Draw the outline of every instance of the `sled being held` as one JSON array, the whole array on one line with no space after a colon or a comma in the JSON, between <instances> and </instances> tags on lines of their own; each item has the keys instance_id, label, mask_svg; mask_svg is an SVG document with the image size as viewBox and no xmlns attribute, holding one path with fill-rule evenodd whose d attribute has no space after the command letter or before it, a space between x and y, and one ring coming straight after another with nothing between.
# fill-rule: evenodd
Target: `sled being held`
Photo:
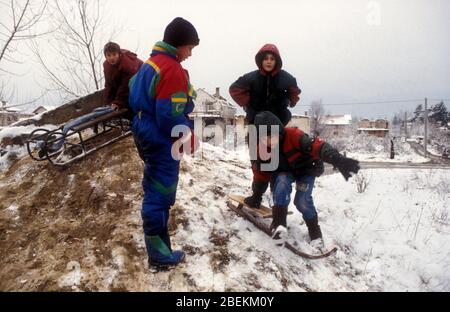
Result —
<instances>
[{"instance_id":1,"label":"sled being held","mask_svg":"<svg viewBox=\"0 0 450 312\"><path fill-rule=\"evenodd\" d=\"M108 107L101 107L96 109L91 113L80 117L70 121L65 125L51 131L41 128L34 130L30 135L26 143L28 153L33 160L40 161L46 160L54 165L61 166L67 165L86 156L131 134L131 129L130 122L124 118L129 110L123 109L113 111Z\"/></svg>"},{"instance_id":2,"label":"sled being held","mask_svg":"<svg viewBox=\"0 0 450 312\"><path fill-rule=\"evenodd\" d=\"M265 206L261 205L261 207L257 209L252 208L248 206L244 203L244 197L237 195L228 195L228 199L227 206L236 213L240 216L254 224L257 228L266 234L271 237L272 236L272 232L269 225L264 220L272 217L272 213L271 209ZM314 260L315 259L319 259L327 257L333 254L337 251L337 248L335 247L321 254L314 255L306 253L293 246L289 242L285 242L284 247L285 247L295 254L301 257ZM292 215L292 212L287 213Z\"/></svg>"}]
</instances>

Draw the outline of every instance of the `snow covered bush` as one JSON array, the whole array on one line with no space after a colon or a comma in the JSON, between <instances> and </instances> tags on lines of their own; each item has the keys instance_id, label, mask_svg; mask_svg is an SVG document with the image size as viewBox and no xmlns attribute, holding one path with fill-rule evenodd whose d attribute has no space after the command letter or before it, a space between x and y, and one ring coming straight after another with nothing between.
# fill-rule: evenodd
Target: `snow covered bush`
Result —
<instances>
[{"instance_id":1,"label":"snow covered bush","mask_svg":"<svg viewBox=\"0 0 450 312\"><path fill-rule=\"evenodd\" d=\"M390 138L381 138L372 136L365 133L360 133L362 134L357 134L341 136L331 136L324 139L329 143L335 147L340 151L372 153L390 152Z\"/></svg>"},{"instance_id":2,"label":"snow covered bush","mask_svg":"<svg viewBox=\"0 0 450 312\"><path fill-rule=\"evenodd\" d=\"M364 193L364 192L369 184L369 180L370 180L367 175L367 174L362 171L361 171L356 175L355 174L354 179L356 183L358 193Z\"/></svg>"},{"instance_id":3,"label":"snow covered bush","mask_svg":"<svg viewBox=\"0 0 450 312\"><path fill-rule=\"evenodd\" d=\"M447 150L450 148L450 130L445 130L445 128L441 127L436 127L432 126L431 128L430 126L430 132L429 136L431 145L432 145L437 152L437 153L441 155Z\"/></svg>"}]
</instances>

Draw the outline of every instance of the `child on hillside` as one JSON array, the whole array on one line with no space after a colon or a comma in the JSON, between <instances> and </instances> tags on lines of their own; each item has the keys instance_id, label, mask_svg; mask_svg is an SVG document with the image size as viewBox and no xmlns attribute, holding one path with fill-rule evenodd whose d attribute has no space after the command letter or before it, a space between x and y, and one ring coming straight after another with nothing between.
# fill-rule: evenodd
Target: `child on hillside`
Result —
<instances>
[{"instance_id":1,"label":"child on hillside","mask_svg":"<svg viewBox=\"0 0 450 312\"><path fill-rule=\"evenodd\" d=\"M109 42L104 47L104 54L106 59L103 65L105 81L104 98L105 105L109 105L113 111L114 110L125 108L129 109L128 99L129 95L129 87L128 85L130 80L137 72L143 63L137 56L136 54L124 49L121 49L117 43ZM127 118L132 119L131 110L127 117Z\"/></svg>"},{"instance_id":2,"label":"child on hillside","mask_svg":"<svg viewBox=\"0 0 450 312\"><path fill-rule=\"evenodd\" d=\"M170 134L175 126L183 125L192 129L192 123L187 115L194 110L193 96L195 97L193 88L190 84L188 72L181 66L181 62L191 56L193 48L199 44L198 33L191 23L177 16L165 29L163 41L157 42L154 46L150 57L130 82L130 106L136 115L133 122L133 134L138 151L145 164L143 181L144 197L142 207L142 218L149 264L152 267L164 267L176 265L184 260L185 254L182 250L172 250L168 229L169 208L175 203L180 161L172 156L172 151L175 138ZM195 138L193 133L189 133L186 138L192 142Z\"/></svg>"},{"instance_id":3,"label":"child on hillside","mask_svg":"<svg viewBox=\"0 0 450 312\"><path fill-rule=\"evenodd\" d=\"M344 177L346 181L360 170L358 161L341 155L336 149L316 136L312 138L298 128L284 127L281 121L271 112L262 112L255 116L254 123L257 128L258 138L258 151L268 150L272 151L271 158L278 157L278 163L275 170L269 171L263 171L263 182L270 183L273 196L273 205L272 209L273 221L271 226L272 230L272 237L280 245L285 242L287 231L287 220L288 207L292 190L292 184L295 183L296 194L294 200L295 206L302 215L307 226L312 245L320 249L324 246L320 227L318 223L318 215L313 201L312 194L316 177L320 176L324 171L323 161L331 164L337 168ZM256 163L259 170L264 162L259 157ZM271 132L271 126L275 126L278 132ZM266 132L262 131L262 127L267 128Z\"/></svg>"}]
</instances>

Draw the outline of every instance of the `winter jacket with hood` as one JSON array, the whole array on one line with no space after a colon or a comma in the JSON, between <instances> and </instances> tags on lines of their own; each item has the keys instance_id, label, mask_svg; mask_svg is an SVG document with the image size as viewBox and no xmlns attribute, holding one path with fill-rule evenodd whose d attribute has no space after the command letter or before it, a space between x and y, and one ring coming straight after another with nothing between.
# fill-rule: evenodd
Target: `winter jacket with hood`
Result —
<instances>
[{"instance_id":1,"label":"winter jacket with hood","mask_svg":"<svg viewBox=\"0 0 450 312\"><path fill-rule=\"evenodd\" d=\"M144 146L154 148L162 146L172 146L172 131L175 126L183 125L193 129L193 122L189 119L189 115L194 109L194 100L196 96L193 86L190 84L188 72L183 68L177 57L177 49L161 40L154 45L151 56L130 81L130 107L137 116L133 123L133 133L138 140Z\"/></svg>"},{"instance_id":2,"label":"winter jacket with hood","mask_svg":"<svg viewBox=\"0 0 450 312\"><path fill-rule=\"evenodd\" d=\"M135 53L122 49L120 54L120 58L118 64L112 65L106 61L103 64L105 80L104 99L105 105L115 104L121 108L128 108L129 87L128 89L129 80L136 74L143 62L139 59Z\"/></svg>"},{"instance_id":3,"label":"winter jacket with hood","mask_svg":"<svg viewBox=\"0 0 450 312\"><path fill-rule=\"evenodd\" d=\"M272 44L265 44L255 56L255 61L259 69L246 74L242 76L235 82L230 87L229 91L231 96L238 105L244 108L247 113L247 119L249 123L253 123L254 118L257 113L263 111L270 111L276 115L286 125L291 116L286 117L286 113L288 106L294 107L298 101L301 91L297 85L296 79L286 71L282 70L282 60L279 52L276 46ZM275 56L276 62L276 66L272 72L268 73L263 70L262 63L265 55L269 53Z\"/></svg>"}]
</instances>

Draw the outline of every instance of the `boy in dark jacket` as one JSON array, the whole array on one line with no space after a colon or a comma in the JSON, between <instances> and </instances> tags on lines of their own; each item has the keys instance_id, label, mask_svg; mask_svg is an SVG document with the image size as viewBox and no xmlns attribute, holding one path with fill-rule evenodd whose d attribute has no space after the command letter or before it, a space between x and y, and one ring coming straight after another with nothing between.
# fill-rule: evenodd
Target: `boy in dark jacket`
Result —
<instances>
[{"instance_id":1,"label":"boy in dark jacket","mask_svg":"<svg viewBox=\"0 0 450 312\"><path fill-rule=\"evenodd\" d=\"M255 117L254 123L257 128L258 138L258 150L269 150L274 151L278 149L278 153L270 157L278 157L278 165L275 171L260 171L261 174L256 177L259 181L266 183L270 182L273 195L273 221L271 226L273 239L277 240L277 244L283 244L287 233L286 219L292 190L292 183L296 182L296 192L294 204L302 215L307 227L312 244L319 248L323 246L322 234L318 222L318 218L312 196L315 179L324 172L323 161L331 164L339 170L346 180L360 170L359 161L345 157L329 144L323 141L318 137L311 138L299 128L285 128L280 120L270 112L260 112ZM279 131L275 133L271 133L271 126L276 126ZM255 164L260 167L264 162L259 159ZM261 131L261 127L267 127L267 132Z\"/></svg>"},{"instance_id":2,"label":"boy in dark jacket","mask_svg":"<svg viewBox=\"0 0 450 312\"><path fill-rule=\"evenodd\" d=\"M163 41L157 42L154 46L150 57L130 81L130 105L135 114L132 130L137 148L141 157L144 161L144 173L143 182L144 196L142 206L142 216L145 242L150 266L173 266L183 261L185 254L182 250L172 250L168 229L169 208L175 203L178 180L180 161L173 156L175 138L171 137L174 127L181 126L192 129L193 125L188 116L194 109L193 99L195 95L192 85L190 84L188 72L182 67L181 62L191 56L193 48L199 44L199 38L196 30L190 22L178 17L173 20L165 29ZM194 135L190 131L182 140L194 140Z\"/></svg>"},{"instance_id":3,"label":"boy in dark jacket","mask_svg":"<svg viewBox=\"0 0 450 312\"><path fill-rule=\"evenodd\" d=\"M286 71L282 70L282 60L277 47L272 44L265 44L259 51L254 58L259 69L244 75L231 85L229 91L234 101L246 111L246 119L248 124L253 124L255 116L258 112L265 111L270 111L282 121L283 125L287 125L291 119L291 113L287 107L294 107L299 100L299 96L301 92L297 85L296 79ZM260 174L255 166L255 162L252 160L252 167L254 174L252 186L253 195L244 200L251 207L259 208L263 195L267 189L269 183L262 183L255 178Z\"/></svg>"},{"instance_id":4,"label":"boy in dark jacket","mask_svg":"<svg viewBox=\"0 0 450 312\"><path fill-rule=\"evenodd\" d=\"M105 81L104 98L105 105L110 105L113 110L125 108L129 109L128 101L129 93L129 89L128 85L131 78L139 69L143 62L138 58L136 54L124 49L121 49L117 43L109 42L104 47L104 54L106 59L103 65Z\"/></svg>"}]
</instances>

